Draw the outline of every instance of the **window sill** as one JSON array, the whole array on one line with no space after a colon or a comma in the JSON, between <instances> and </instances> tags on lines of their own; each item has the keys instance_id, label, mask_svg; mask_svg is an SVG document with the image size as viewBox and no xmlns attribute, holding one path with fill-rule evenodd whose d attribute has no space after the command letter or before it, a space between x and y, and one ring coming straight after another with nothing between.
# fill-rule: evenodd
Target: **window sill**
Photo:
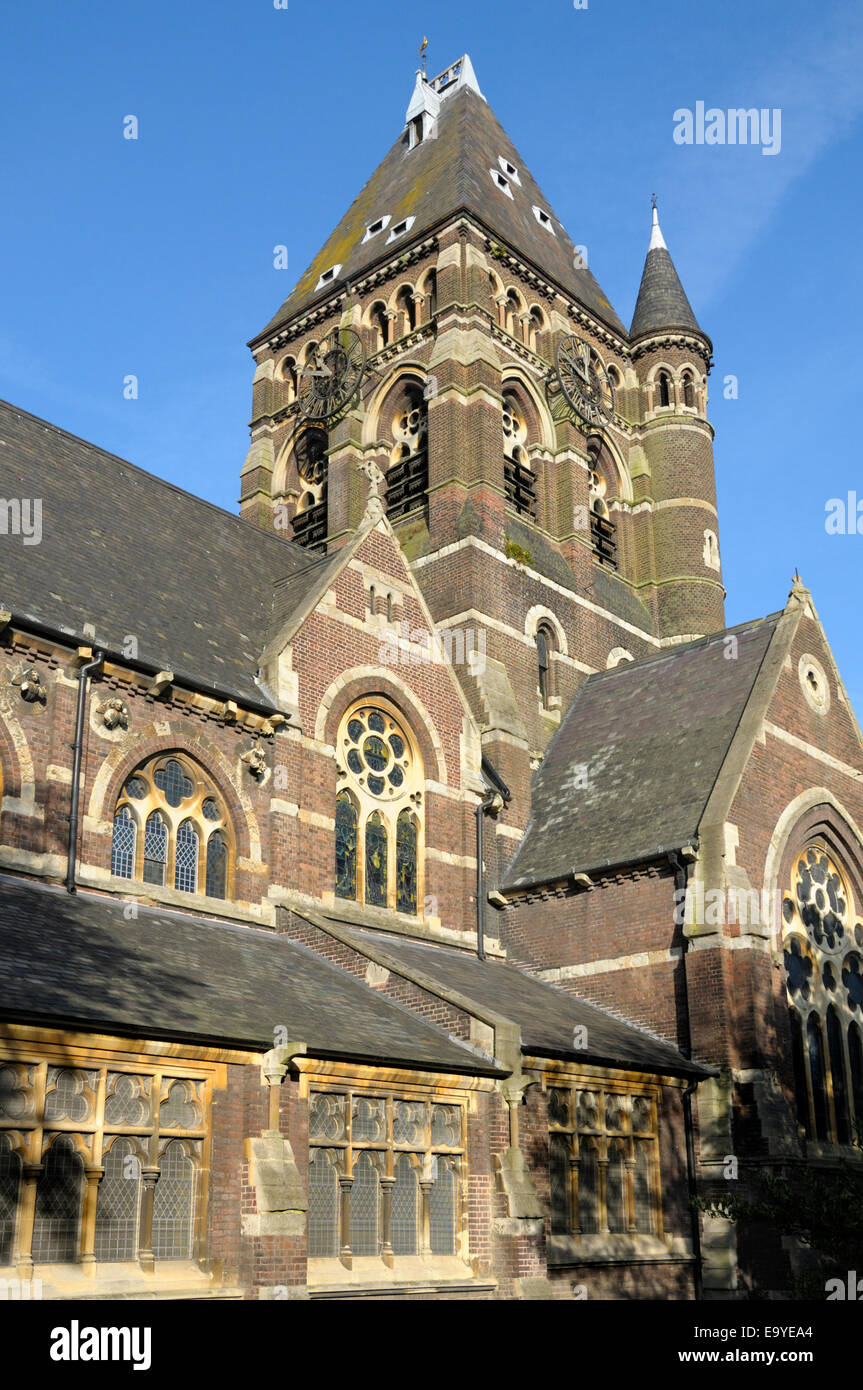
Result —
<instances>
[{"instance_id":1,"label":"window sill","mask_svg":"<svg viewBox=\"0 0 863 1390\"><path fill-rule=\"evenodd\" d=\"M78 1263L37 1265L33 1272L31 1290L23 1280L22 1300L140 1300L213 1298L224 1299L243 1299L243 1290L237 1286L221 1284L192 1261L166 1261L157 1263L153 1274L145 1274L136 1262L97 1264L91 1275ZM17 1272L13 1267L0 1268L0 1286L9 1289L8 1298L15 1299L11 1289L16 1288Z\"/></svg>"},{"instance_id":2,"label":"window sill","mask_svg":"<svg viewBox=\"0 0 863 1390\"><path fill-rule=\"evenodd\" d=\"M692 1252L688 1241L670 1236L664 1240L652 1235L595 1234L569 1235L552 1234L548 1239L547 1254L549 1267L582 1264L651 1263L692 1261Z\"/></svg>"},{"instance_id":3,"label":"window sill","mask_svg":"<svg viewBox=\"0 0 863 1390\"><path fill-rule=\"evenodd\" d=\"M469 1264L455 1256L432 1256L425 1258L418 1256L400 1256L395 1258L393 1269L389 1267L378 1257L353 1257L352 1268L348 1271L338 1258L310 1258L308 1262L307 1286L311 1297L345 1295L361 1291L365 1294L378 1291L384 1295L400 1290L413 1293L428 1289L483 1289L496 1287L496 1281L477 1280Z\"/></svg>"}]
</instances>

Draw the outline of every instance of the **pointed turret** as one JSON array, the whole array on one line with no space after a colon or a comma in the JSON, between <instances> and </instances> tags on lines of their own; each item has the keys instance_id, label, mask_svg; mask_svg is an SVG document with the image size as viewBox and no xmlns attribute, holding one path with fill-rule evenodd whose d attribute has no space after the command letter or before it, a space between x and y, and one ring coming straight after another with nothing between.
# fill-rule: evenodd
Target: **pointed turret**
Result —
<instances>
[{"instance_id":1,"label":"pointed turret","mask_svg":"<svg viewBox=\"0 0 863 1390\"><path fill-rule=\"evenodd\" d=\"M629 337L634 339L648 333L671 328L701 331L667 248L659 223L657 207L654 200L651 236Z\"/></svg>"}]
</instances>

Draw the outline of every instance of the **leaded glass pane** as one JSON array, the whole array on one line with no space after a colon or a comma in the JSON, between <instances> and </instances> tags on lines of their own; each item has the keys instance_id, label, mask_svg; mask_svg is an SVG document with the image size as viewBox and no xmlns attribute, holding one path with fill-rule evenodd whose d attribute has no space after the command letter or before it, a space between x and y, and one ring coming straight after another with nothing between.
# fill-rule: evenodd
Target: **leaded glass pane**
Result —
<instances>
[{"instance_id":1,"label":"leaded glass pane","mask_svg":"<svg viewBox=\"0 0 863 1390\"><path fill-rule=\"evenodd\" d=\"M650 1170L651 1166L650 1149L646 1142L636 1142L635 1147L634 1192L634 1212L636 1229L643 1233L652 1233L654 1229L653 1204L651 1197Z\"/></svg>"},{"instance_id":2,"label":"leaded glass pane","mask_svg":"<svg viewBox=\"0 0 863 1390\"><path fill-rule=\"evenodd\" d=\"M132 776L127 782L125 788L126 795L133 799L141 799L145 797L147 793L147 785L143 778L136 776Z\"/></svg>"},{"instance_id":3,"label":"leaded glass pane","mask_svg":"<svg viewBox=\"0 0 863 1390\"><path fill-rule=\"evenodd\" d=\"M809 1015L807 1026L807 1036L810 1073L815 1114L816 1136L820 1140L826 1140L828 1136L828 1122L825 1083L824 1051L819 1017L814 1012Z\"/></svg>"},{"instance_id":4,"label":"leaded glass pane","mask_svg":"<svg viewBox=\"0 0 863 1390\"><path fill-rule=\"evenodd\" d=\"M20 1173L20 1159L13 1149L9 1137L0 1133L0 1266L11 1264L12 1260Z\"/></svg>"},{"instance_id":5,"label":"leaded glass pane","mask_svg":"<svg viewBox=\"0 0 863 1390\"><path fill-rule=\"evenodd\" d=\"M223 836L219 831L214 831L210 836L207 842L206 867L206 879L205 892L208 897L224 899L226 895L227 865L227 845Z\"/></svg>"},{"instance_id":6,"label":"leaded glass pane","mask_svg":"<svg viewBox=\"0 0 863 1390\"><path fill-rule=\"evenodd\" d=\"M368 727L376 733L382 734L385 730L385 721L383 715L378 711L371 711L368 716Z\"/></svg>"},{"instance_id":7,"label":"leaded glass pane","mask_svg":"<svg viewBox=\"0 0 863 1390\"><path fill-rule=\"evenodd\" d=\"M375 1098L355 1097L353 1102L352 1117L352 1138L354 1142L382 1142L386 1137L386 1121L385 1100Z\"/></svg>"},{"instance_id":8,"label":"leaded glass pane","mask_svg":"<svg viewBox=\"0 0 863 1390\"><path fill-rule=\"evenodd\" d=\"M405 752L405 745L404 741L400 735L393 733L389 738L390 747L395 758L402 758Z\"/></svg>"},{"instance_id":9,"label":"leaded glass pane","mask_svg":"<svg viewBox=\"0 0 863 1390\"><path fill-rule=\"evenodd\" d=\"M831 1073L836 1129L836 1141L843 1144L848 1143L850 1139L850 1124L841 1025L835 1008L831 1004L827 1011L827 1039Z\"/></svg>"},{"instance_id":10,"label":"leaded glass pane","mask_svg":"<svg viewBox=\"0 0 863 1390\"><path fill-rule=\"evenodd\" d=\"M375 1161L370 1153L363 1151L358 1156L354 1165L353 1178L350 1195L350 1244L353 1255L378 1255L380 1250L379 1215L379 1175Z\"/></svg>"},{"instance_id":11,"label":"leaded glass pane","mask_svg":"<svg viewBox=\"0 0 863 1390\"><path fill-rule=\"evenodd\" d=\"M115 1141L104 1157L104 1174L100 1181L98 1191L95 1236L95 1254L97 1261L111 1262L135 1260L136 1255L140 1189L140 1164L132 1143L128 1140L121 1139Z\"/></svg>"},{"instance_id":12,"label":"leaded glass pane","mask_svg":"<svg viewBox=\"0 0 863 1390\"><path fill-rule=\"evenodd\" d=\"M338 1152L315 1148L312 1153L309 1170L308 1251L310 1257L336 1257L339 1252L339 1193L337 1172Z\"/></svg>"},{"instance_id":13,"label":"leaded glass pane","mask_svg":"<svg viewBox=\"0 0 863 1390\"><path fill-rule=\"evenodd\" d=\"M459 1106L443 1105L432 1106L431 1144L435 1147L458 1147L461 1142L461 1114Z\"/></svg>"},{"instance_id":14,"label":"leaded glass pane","mask_svg":"<svg viewBox=\"0 0 863 1390\"><path fill-rule=\"evenodd\" d=\"M598 1231L598 1166L596 1153L592 1146L582 1143L578 1163L578 1229L583 1233L594 1233Z\"/></svg>"},{"instance_id":15,"label":"leaded glass pane","mask_svg":"<svg viewBox=\"0 0 863 1390\"><path fill-rule=\"evenodd\" d=\"M34 1108L34 1097L32 1089L32 1079L27 1068L17 1064L11 1063L0 1067L0 1114L14 1120L20 1120L30 1117Z\"/></svg>"},{"instance_id":16,"label":"leaded glass pane","mask_svg":"<svg viewBox=\"0 0 863 1390\"><path fill-rule=\"evenodd\" d=\"M400 1155L394 1163L395 1180L392 1191L391 1226L391 1239L394 1255L415 1255L417 1251L417 1233L418 1197L417 1174L415 1164L408 1155Z\"/></svg>"},{"instance_id":17,"label":"leaded glass pane","mask_svg":"<svg viewBox=\"0 0 863 1390\"><path fill-rule=\"evenodd\" d=\"M858 1137L863 1141L863 1036L858 1025L852 1021L848 1029L848 1047L851 1076L851 1086L856 1118L856 1124L860 1133Z\"/></svg>"},{"instance_id":18,"label":"leaded glass pane","mask_svg":"<svg viewBox=\"0 0 863 1390\"><path fill-rule=\"evenodd\" d=\"M159 1125L161 1129L178 1129L191 1130L199 1128L201 1124L201 1109L195 1100L191 1082L177 1081L171 1085L166 1098L161 1105L159 1115Z\"/></svg>"},{"instance_id":19,"label":"leaded glass pane","mask_svg":"<svg viewBox=\"0 0 863 1390\"><path fill-rule=\"evenodd\" d=\"M203 801L202 808L202 813L207 820L213 821L217 821L221 819L221 812L217 802L212 797L208 797Z\"/></svg>"},{"instance_id":20,"label":"leaded glass pane","mask_svg":"<svg viewBox=\"0 0 863 1390\"><path fill-rule=\"evenodd\" d=\"M167 860L167 825L159 812L153 812L146 821L145 836L143 881L147 883L164 886Z\"/></svg>"},{"instance_id":21,"label":"leaded glass pane","mask_svg":"<svg viewBox=\"0 0 863 1390\"><path fill-rule=\"evenodd\" d=\"M154 781L156 785L163 793L168 804L173 808L179 807L182 801L192 795L193 787L192 780L185 773L180 763L171 758L163 767L154 773Z\"/></svg>"},{"instance_id":22,"label":"leaded glass pane","mask_svg":"<svg viewBox=\"0 0 863 1390\"><path fill-rule=\"evenodd\" d=\"M395 1101L393 1108L393 1138L395 1143L416 1145L425 1144L428 1122L428 1107L424 1102L408 1101Z\"/></svg>"},{"instance_id":23,"label":"leaded glass pane","mask_svg":"<svg viewBox=\"0 0 863 1390\"><path fill-rule=\"evenodd\" d=\"M90 1090L95 1083L95 1077L91 1074L64 1068L49 1067L47 1073L47 1088L45 1102L45 1118L49 1121L64 1119L81 1122L89 1118L91 1107L91 1100L85 1093L85 1088L90 1082Z\"/></svg>"},{"instance_id":24,"label":"leaded glass pane","mask_svg":"<svg viewBox=\"0 0 863 1390\"><path fill-rule=\"evenodd\" d=\"M429 1194L429 1225L431 1250L433 1254L450 1255L455 1254L455 1207L456 1177L453 1159L440 1157L433 1160L436 1170L436 1175Z\"/></svg>"},{"instance_id":25,"label":"leaded glass pane","mask_svg":"<svg viewBox=\"0 0 863 1390\"><path fill-rule=\"evenodd\" d=\"M568 1090L561 1088L550 1088L548 1092L548 1114L549 1124L568 1128L570 1122L569 1117L570 1095Z\"/></svg>"},{"instance_id":26,"label":"leaded glass pane","mask_svg":"<svg viewBox=\"0 0 863 1390\"><path fill-rule=\"evenodd\" d=\"M376 812L367 819L365 832L366 844L365 862L366 866L366 902L371 905L387 906L387 836L386 829Z\"/></svg>"},{"instance_id":27,"label":"leaded glass pane","mask_svg":"<svg viewBox=\"0 0 863 1390\"><path fill-rule=\"evenodd\" d=\"M633 1096L631 1103L632 1129L634 1133L652 1131L652 1110L650 1098L646 1096Z\"/></svg>"},{"instance_id":28,"label":"leaded glass pane","mask_svg":"<svg viewBox=\"0 0 863 1390\"><path fill-rule=\"evenodd\" d=\"M183 1144L176 1140L168 1143L160 1163L160 1176L155 1186L152 1231L152 1248L155 1257L163 1259L190 1259L192 1250L192 1218L195 1177L195 1164L188 1155Z\"/></svg>"},{"instance_id":29,"label":"leaded glass pane","mask_svg":"<svg viewBox=\"0 0 863 1390\"><path fill-rule=\"evenodd\" d=\"M191 821L187 820L181 824L177 833L176 847L175 888L180 891L195 892L197 888L199 838Z\"/></svg>"},{"instance_id":30,"label":"leaded glass pane","mask_svg":"<svg viewBox=\"0 0 863 1390\"><path fill-rule=\"evenodd\" d=\"M32 1248L32 1257L35 1264L72 1262L77 1258L79 1224L84 1182L83 1166L71 1140L60 1136L45 1154L43 1171L37 1183Z\"/></svg>"},{"instance_id":31,"label":"leaded glass pane","mask_svg":"<svg viewBox=\"0 0 863 1390\"><path fill-rule=\"evenodd\" d=\"M599 1097L597 1093L586 1091L580 1091L577 1095L577 1125L580 1130L598 1130L600 1126L599 1117Z\"/></svg>"},{"instance_id":32,"label":"leaded glass pane","mask_svg":"<svg viewBox=\"0 0 863 1390\"><path fill-rule=\"evenodd\" d=\"M108 1092L105 1103L105 1125L142 1126L148 1123L149 1116L149 1106L145 1097L149 1094L150 1078L141 1078L124 1074L115 1074L109 1073L107 1077Z\"/></svg>"},{"instance_id":33,"label":"leaded glass pane","mask_svg":"<svg viewBox=\"0 0 863 1390\"><path fill-rule=\"evenodd\" d=\"M612 1132L621 1132L625 1126L625 1104L623 1096L609 1092L606 1096L606 1109L605 1120L606 1128Z\"/></svg>"},{"instance_id":34,"label":"leaded glass pane","mask_svg":"<svg viewBox=\"0 0 863 1390\"><path fill-rule=\"evenodd\" d=\"M567 1234L571 1227L570 1198L570 1140L564 1135L554 1134L550 1135L549 1153L551 1216L551 1233Z\"/></svg>"},{"instance_id":35,"label":"leaded glass pane","mask_svg":"<svg viewBox=\"0 0 863 1390\"><path fill-rule=\"evenodd\" d=\"M310 1137L336 1140L345 1138L345 1108L346 1096L338 1094L313 1093L310 1100L309 1131Z\"/></svg>"},{"instance_id":36,"label":"leaded glass pane","mask_svg":"<svg viewBox=\"0 0 863 1390\"><path fill-rule=\"evenodd\" d=\"M337 799L335 832L336 840L336 896L349 899L355 899L357 895L357 810L347 793L341 793Z\"/></svg>"},{"instance_id":37,"label":"leaded glass pane","mask_svg":"<svg viewBox=\"0 0 863 1390\"><path fill-rule=\"evenodd\" d=\"M111 862L111 874L130 879L133 877L135 853L136 829L135 821L127 807L122 807L114 817Z\"/></svg>"},{"instance_id":38,"label":"leaded glass pane","mask_svg":"<svg viewBox=\"0 0 863 1390\"><path fill-rule=\"evenodd\" d=\"M418 838L416 821L410 810L403 810L398 818L397 825L396 856L396 907L398 911L415 915L417 911L417 843Z\"/></svg>"},{"instance_id":39,"label":"leaded glass pane","mask_svg":"<svg viewBox=\"0 0 863 1390\"><path fill-rule=\"evenodd\" d=\"M365 731L363 725L358 719L353 719L349 721L347 728L350 738L356 743Z\"/></svg>"},{"instance_id":40,"label":"leaded glass pane","mask_svg":"<svg viewBox=\"0 0 863 1390\"><path fill-rule=\"evenodd\" d=\"M625 1193L626 1189L624 1155L620 1145L611 1145L606 1170L606 1208L608 1228L611 1233L625 1233L627 1225Z\"/></svg>"}]
</instances>

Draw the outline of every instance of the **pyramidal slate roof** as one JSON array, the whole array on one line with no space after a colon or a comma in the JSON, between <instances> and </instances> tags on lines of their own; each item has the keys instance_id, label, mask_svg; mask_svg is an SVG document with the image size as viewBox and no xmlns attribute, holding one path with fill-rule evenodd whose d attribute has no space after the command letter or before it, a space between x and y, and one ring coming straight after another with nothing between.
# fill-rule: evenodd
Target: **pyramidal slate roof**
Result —
<instances>
[{"instance_id":1,"label":"pyramidal slate roof","mask_svg":"<svg viewBox=\"0 0 863 1390\"><path fill-rule=\"evenodd\" d=\"M630 338L634 339L646 333L670 328L687 329L702 333L667 248L659 224L657 210L654 206L652 232L630 331Z\"/></svg>"},{"instance_id":2,"label":"pyramidal slate roof","mask_svg":"<svg viewBox=\"0 0 863 1390\"><path fill-rule=\"evenodd\" d=\"M0 602L19 622L41 624L83 640L85 623L96 629L88 643L122 652L128 634L138 638L138 660L151 668L173 670L178 680L204 690L210 688L259 707L273 707L273 700L256 678L261 655L270 636L276 599L282 616L294 590L302 598L308 586L302 577L318 568L319 557L6 402L0 401L0 497L42 500L42 534L40 544L25 545L21 537L5 536L0 553Z\"/></svg>"},{"instance_id":3,"label":"pyramidal slate roof","mask_svg":"<svg viewBox=\"0 0 863 1390\"><path fill-rule=\"evenodd\" d=\"M660 856L694 841L712 790L722 768L782 614L778 613L589 677L576 694L533 781L531 815L525 835L503 877L503 891L563 880L575 872L588 873Z\"/></svg>"},{"instance_id":4,"label":"pyramidal slate roof","mask_svg":"<svg viewBox=\"0 0 863 1390\"><path fill-rule=\"evenodd\" d=\"M408 217L416 218L408 233L397 244L405 249L454 214L464 209L625 338L626 330L589 268L576 268L576 248L513 144L478 89L466 56L460 78L442 88L436 134L410 149L407 129L403 130L275 316L251 343L265 338L314 301L333 293L333 283L318 292L319 275L334 265L341 265L337 282L352 281L392 254L393 244L387 244L387 230L364 242L366 228L389 213L392 227ZM512 198L495 184L490 170L501 172L500 156L516 168L519 177L508 179ZM535 204L550 216L554 233L540 224L532 210Z\"/></svg>"}]
</instances>

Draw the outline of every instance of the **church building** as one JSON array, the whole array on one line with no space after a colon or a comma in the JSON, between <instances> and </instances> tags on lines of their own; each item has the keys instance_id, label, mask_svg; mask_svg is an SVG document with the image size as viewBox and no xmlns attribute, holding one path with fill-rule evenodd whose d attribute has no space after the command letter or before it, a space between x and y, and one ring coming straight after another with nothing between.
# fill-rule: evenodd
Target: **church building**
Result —
<instances>
[{"instance_id":1,"label":"church building","mask_svg":"<svg viewBox=\"0 0 863 1390\"><path fill-rule=\"evenodd\" d=\"M698 1214L692 1197L752 1191L759 1174L859 1161L863 1115L863 757L860 731L810 594L798 577L772 613L726 629L708 391L712 348L677 275L655 211L635 313L627 329L492 111L466 55L433 78L420 70L405 113L393 111L393 144L285 302L253 339L251 442L241 474L240 515L231 514L12 405L0 402L0 479L6 523L0 553L0 1275L56 1299L731 1299L788 1295L808 1256L788 1238ZM40 536L16 534L39 503Z\"/></svg>"}]
</instances>

